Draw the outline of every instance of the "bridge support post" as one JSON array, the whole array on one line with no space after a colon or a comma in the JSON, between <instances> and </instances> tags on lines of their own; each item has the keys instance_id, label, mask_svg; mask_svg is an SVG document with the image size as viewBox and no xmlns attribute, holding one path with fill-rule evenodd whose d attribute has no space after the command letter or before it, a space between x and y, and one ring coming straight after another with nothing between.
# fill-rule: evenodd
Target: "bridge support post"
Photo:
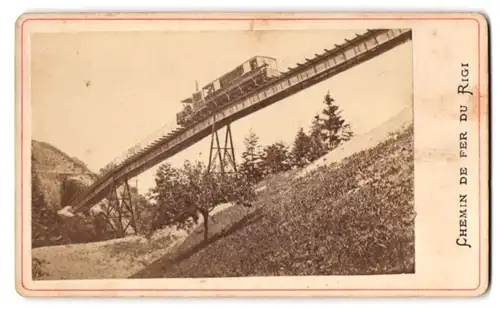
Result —
<instances>
[{"instance_id":1,"label":"bridge support post","mask_svg":"<svg viewBox=\"0 0 500 309\"><path fill-rule=\"evenodd\" d=\"M128 228L132 227L135 234L137 234L136 213L133 203L128 180L125 180L123 184L123 189L124 190L119 190L122 185L118 184L113 184L111 187L110 193L108 197L108 206L106 209L106 219L107 223L114 233L116 238L120 238L124 237ZM121 191L121 199L119 195L119 191Z\"/></svg>"},{"instance_id":2,"label":"bridge support post","mask_svg":"<svg viewBox=\"0 0 500 309\"><path fill-rule=\"evenodd\" d=\"M226 172L233 173L237 173L237 168L231 129L230 124L225 126L226 129L225 134L224 146L222 148L219 138L218 132L215 128L215 118L212 127L211 140L210 149L208 167L208 172L213 172L216 168L218 162L219 164L220 173L225 174Z\"/></svg>"}]
</instances>

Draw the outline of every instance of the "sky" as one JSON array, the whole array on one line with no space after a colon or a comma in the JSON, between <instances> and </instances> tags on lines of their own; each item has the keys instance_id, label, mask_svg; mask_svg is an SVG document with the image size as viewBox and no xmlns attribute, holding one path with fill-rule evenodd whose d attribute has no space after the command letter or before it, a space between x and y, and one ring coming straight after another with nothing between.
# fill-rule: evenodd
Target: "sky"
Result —
<instances>
[{"instance_id":1,"label":"sky","mask_svg":"<svg viewBox=\"0 0 500 309\"><path fill-rule=\"evenodd\" d=\"M31 40L31 69L32 139L49 143L86 163L95 172L158 129L165 126L175 128L175 115L182 107L180 101L190 96L197 80L202 86L258 54L277 58L279 71L284 71L307 58L342 43L345 38L352 38L355 33L363 33L364 29L349 30L313 30L178 32L94 32L34 34ZM411 41L390 51L235 122L231 126L238 164L244 149L243 140L250 130L256 133L262 146L281 140L288 144L292 143L298 128L303 127L307 131L315 114L321 112L323 96L329 91L342 110L344 116L351 125L355 135L367 132L412 104L413 72ZM210 141L209 137L165 161L179 167L185 160L201 159L207 163ZM138 183L139 191L143 193L153 186L156 166L132 180L132 186Z\"/></svg>"}]
</instances>

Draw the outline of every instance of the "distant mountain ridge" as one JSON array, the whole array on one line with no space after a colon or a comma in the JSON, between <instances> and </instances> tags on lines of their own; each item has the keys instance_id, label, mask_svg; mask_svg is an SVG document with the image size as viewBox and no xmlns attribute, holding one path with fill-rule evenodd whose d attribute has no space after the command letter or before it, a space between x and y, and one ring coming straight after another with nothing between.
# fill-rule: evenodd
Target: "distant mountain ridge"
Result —
<instances>
[{"instance_id":1,"label":"distant mountain ridge","mask_svg":"<svg viewBox=\"0 0 500 309\"><path fill-rule=\"evenodd\" d=\"M76 157L71 157L66 153L54 146L46 142L32 140L32 152L34 156L32 154L32 160L34 157L34 163L41 167L45 167L49 166L54 169L54 171L92 174L97 177L97 174L90 170L84 162Z\"/></svg>"}]
</instances>

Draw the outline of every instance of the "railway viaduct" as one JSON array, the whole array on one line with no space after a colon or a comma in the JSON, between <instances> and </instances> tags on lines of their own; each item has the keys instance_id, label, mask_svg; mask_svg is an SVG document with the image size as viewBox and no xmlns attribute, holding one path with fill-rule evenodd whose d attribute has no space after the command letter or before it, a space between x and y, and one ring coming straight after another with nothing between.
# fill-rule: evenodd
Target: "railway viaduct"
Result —
<instances>
[{"instance_id":1,"label":"railway viaduct","mask_svg":"<svg viewBox=\"0 0 500 309\"><path fill-rule=\"evenodd\" d=\"M132 220L131 224L135 226L136 215L131 202L130 191L128 180L142 173L210 135L212 136L209 166L218 159L222 162L227 155L234 163L234 153L232 149L232 138L230 128L230 123L295 94L320 82L362 63L412 39L411 29L377 29L367 31L347 40L341 45L336 44L291 68L265 83L257 86L252 90L221 106L217 106L209 112L203 115L194 123L186 127L179 127L172 131L160 132L149 140L133 147L134 151L111 162L112 168L77 196L71 203L70 212L75 213L86 211L107 197L115 211L128 211ZM224 145L220 142L218 130L226 128ZM124 187L124 198L120 201L116 192L119 187Z\"/></svg>"}]
</instances>

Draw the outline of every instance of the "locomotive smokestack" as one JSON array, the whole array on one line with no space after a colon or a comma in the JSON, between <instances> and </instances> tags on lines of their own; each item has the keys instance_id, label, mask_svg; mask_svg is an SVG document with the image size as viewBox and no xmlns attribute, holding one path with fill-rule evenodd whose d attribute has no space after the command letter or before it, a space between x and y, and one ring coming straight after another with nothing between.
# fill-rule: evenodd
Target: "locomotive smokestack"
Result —
<instances>
[{"instance_id":1,"label":"locomotive smokestack","mask_svg":"<svg viewBox=\"0 0 500 309\"><path fill-rule=\"evenodd\" d=\"M199 81L195 80L195 89L197 93L199 90L198 82Z\"/></svg>"}]
</instances>

